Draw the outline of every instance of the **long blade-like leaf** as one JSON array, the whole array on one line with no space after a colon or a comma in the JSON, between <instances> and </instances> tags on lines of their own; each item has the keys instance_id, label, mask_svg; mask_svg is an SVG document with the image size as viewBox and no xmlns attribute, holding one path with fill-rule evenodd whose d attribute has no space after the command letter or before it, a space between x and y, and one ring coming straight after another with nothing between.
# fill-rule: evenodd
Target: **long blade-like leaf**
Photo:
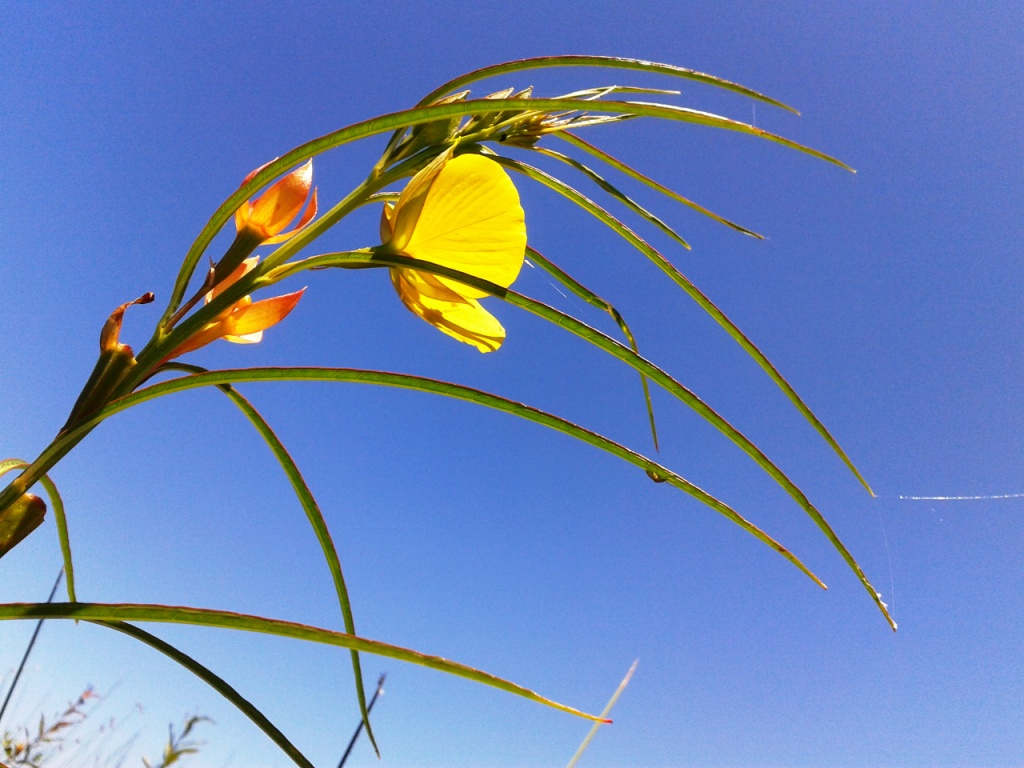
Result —
<instances>
[{"instance_id":1,"label":"long blade-like leaf","mask_svg":"<svg viewBox=\"0 0 1024 768\"><path fill-rule=\"evenodd\" d=\"M404 374L343 368L296 367L292 368L258 368L221 370L179 378L152 385L114 401L77 429L88 429L96 422L153 398L202 386L213 386L230 383L265 381L324 381L372 384L438 394L485 406L535 422L569 435L638 466L650 475L687 493L718 512L779 553L824 589L824 584L790 551L726 504L667 468L605 437L546 412L490 393L453 383ZM628 353L632 354L625 346L617 345Z\"/></svg>"},{"instance_id":2,"label":"long blade-like leaf","mask_svg":"<svg viewBox=\"0 0 1024 768\"><path fill-rule=\"evenodd\" d=\"M68 598L73 603L76 599L74 571L70 541L64 505L56 486L48 475L43 475L40 480L50 500L54 515L62 555L66 587Z\"/></svg>"},{"instance_id":3,"label":"long blade-like leaf","mask_svg":"<svg viewBox=\"0 0 1024 768\"><path fill-rule=\"evenodd\" d=\"M235 404L253 425L267 444L284 471L307 517L320 545L332 577L347 634L355 635L356 631L351 605L338 554L325 519L315 498L296 464L272 428L249 401L231 385L220 385L219 389ZM359 708L367 730L367 735L379 758L379 753L373 732L369 725L369 715L359 657L357 651L351 651L351 658ZM163 367L167 370L180 370L190 373L205 373L206 369L193 365L181 363L171 363Z\"/></svg>"},{"instance_id":4,"label":"long blade-like leaf","mask_svg":"<svg viewBox=\"0 0 1024 768\"><path fill-rule=\"evenodd\" d=\"M208 684L244 714L272 740L294 763L302 768L315 768L312 764L263 713L223 679L191 657L157 637L133 625L120 621L104 621L94 620L93 623L118 631L148 645L167 656Z\"/></svg>"},{"instance_id":5,"label":"long blade-like leaf","mask_svg":"<svg viewBox=\"0 0 1024 768\"><path fill-rule=\"evenodd\" d=\"M574 67L589 67L623 69L667 75L698 82L720 88L782 108L795 114L800 113L785 104L744 86L711 75L672 65L627 58L589 55L557 55L530 58L506 62L481 68L462 75L441 85L422 99L419 104L427 104L465 85L487 78L524 70L547 68Z\"/></svg>"},{"instance_id":6,"label":"long blade-like leaf","mask_svg":"<svg viewBox=\"0 0 1024 768\"><path fill-rule=\"evenodd\" d=\"M854 573L893 629L896 625L880 595L874 588L857 562L822 515L799 488L752 442L695 394L664 371L626 347L580 321L549 306L502 287L467 274L419 260L382 253L371 254L350 252L342 254L327 254L290 265L293 270L331 264L342 266L353 264L367 265L375 262L381 265L409 267L457 280L524 309L560 326L618 358L685 403L740 447L793 498L816 524Z\"/></svg>"},{"instance_id":7,"label":"long blade-like leaf","mask_svg":"<svg viewBox=\"0 0 1024 768\"><path fill-rule=\"evenodd\" d=\"M28 462L15 458L11 458L0 461L0 477L11 471L28 466Z\"/></svg>"},{"instance_id":8,"label":"long blade-like leaf","mask_svg":"<svg viewBox=\"0 0 1024 768\"><path fill-rule=\"evenodd\" d=\"M763 240L763 236L715 213L712 211L664 186L567 130L553 135L589 153L609 165L684 205L710 218L743 234Z\"/></svg>"},{"instance_id":9,"label":"long blade-like leaf","mask_svg":"<svg viewBox=\"0 0 1024 768\"><path fill-rule=\"evenodd\" d=\"M591 99L599 99L614 93L627 94L663 95L676 96L680 95L679 90L658 89L645 87L614 85L589 88L561 95L561 98L570 99L582 98Z\"/></svg>"},{"instance_id":10,"label":"long blade-like leaf","mask_svg":"<svg viewBox=\"0 0 1024 768\"><path fill-rule=\"evenodd\" d=\"M546 698L526 688L491 674L444 658L397 646L344 633L297 623L240 613L191 607L144 604L76 603L16 603L0 604L0 620L33 619L72 619L101 622L124 622L128 621L184 624L255 632L320 643L396 659L468 679L589 720L596 720L600 718Z\"/></svg>"},{"instance_id":11,"label":"long blade-like leaf","mask_svg":"<svg viewBox=\"0 0 1024 768\"><path fill-rule=\"evenodd\" d=\"M601 716L607 718L615 704L627 686L638 665L639 660L635 660L602 711ZM582 755L586 750L603 723L595 722L581 744L568 763L566 768L574 768Z\"/></svg>"},{"instance_id":12,"label":"long blade-like leaf","mask_svg":"<svg viewBox=\"0 0 1024 768\"><path fill-rule=\"evenodd\" d=\"M570 200L594 216L651 260L705 310L763 369L807 420L830 446L870 494L874 495L866 481L835 439L788 382L752 341L701 291L658 251L602 207L560 180L534 167L520 161L498 156L493 159L505 166L541 183Z\"/></svg>"}]
</instances>

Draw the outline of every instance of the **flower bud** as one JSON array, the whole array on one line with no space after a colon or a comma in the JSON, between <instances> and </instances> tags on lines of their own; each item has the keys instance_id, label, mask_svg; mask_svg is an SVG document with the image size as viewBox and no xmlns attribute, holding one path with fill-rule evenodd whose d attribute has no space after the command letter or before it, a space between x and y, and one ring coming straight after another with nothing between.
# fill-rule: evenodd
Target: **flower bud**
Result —
<instances>
[{"instance_id":1,"label":"flower bud","mask_svg":"<svg viewBox=\"0 0 1024 768\"><path fill-rule=\"evenodd\" d=\"M42 524L46 510L46 506L42 499L32 493L25 493L0 514L0 558Z\"/></svg>"}]
</instances>

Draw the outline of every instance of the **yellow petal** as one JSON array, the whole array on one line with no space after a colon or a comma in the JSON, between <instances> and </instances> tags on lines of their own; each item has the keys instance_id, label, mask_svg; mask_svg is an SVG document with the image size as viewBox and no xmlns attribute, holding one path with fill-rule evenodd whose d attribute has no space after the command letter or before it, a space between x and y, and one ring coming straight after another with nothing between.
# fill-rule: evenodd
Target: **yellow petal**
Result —
<instances>
[{"instance_id":1,"label":"yellow petal","mask_svg":"<svg viewBox=\"0 0 1024 768\"><path fill-rule=\"evenodd\" d=\"M379 232L382 243L388 243L393 234L392 224L391 223L394 209L394 205L390 202L385 202L383 207L379 224Z\"/></svg>"},{"instance_id":2,"label":"yellow petal","mask_svg":"<svg viewBox=\"0 0 1024 768\"><path fill-rule=\"evenodd\" d=\"M428 191L423 195L421 183L414 192L423 203L416 212L415 206L403 205L408 189L402 194L392 218L395 245L405 240L402 252L412 257L455 269L507 288L515 280L522 266L526 243L524 215L515 186L499 164L482 156L467 154L450 159L438 170L432 168ZM464 298L482 298L487 293L444 278L435 278ZM405 221L418 213L407 239L401 234L411 229ZM415 177L409 187L418 181Z\"/></svg>"},{"instance_id":3,"label":"yellow petal","mask_svg":"<svg viewBox=\"0 0 1024 768\"><path fill-rule=\"evenodd\" d=\"M422 209L434 180L453 156L454 148L452 147L439 155L412 178L400 196L392 214L387 214L393 229L389 238L383 241L392 251L403 252L417 225Z\"/></svg>"},{"instance_id":4,"label":"yellow petal","mask_svg":"<svg viewBox=\"0 0 1024 768\"><path fill-rule=\"evenodd\" d=\"M402 268L392 268L391 273L392 282L404 305L412 312L444 333L485 353L498 349L505 338L505 331L496 318L485 310L475 299L463 297L444 284L435 276L420 271Z\"/></svg>"}]
</instances>

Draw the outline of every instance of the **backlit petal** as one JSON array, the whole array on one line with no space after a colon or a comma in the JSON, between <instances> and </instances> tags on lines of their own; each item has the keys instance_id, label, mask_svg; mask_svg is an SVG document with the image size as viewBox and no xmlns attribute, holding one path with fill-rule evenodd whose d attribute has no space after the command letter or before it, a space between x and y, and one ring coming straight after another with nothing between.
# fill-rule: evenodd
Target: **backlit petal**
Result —
<instances>
[{"instance_id":1,"label":"backlit petal","mask_svg":"<svg viewBox=\"0 0 1024 768\"><path fill-rule=\"evenodd\" d=\"M450 148L438 156L412 178L401 194L390 219L393 231L389 239L383 242L389 249L399 252L406 252L406 247L416 228L421 212L434 181L452 157L455 148Z\"/></svg>"},{"instance_id":2,"label":"backlit petal","mask_svg":"<svg viewBox=\"0 0 1024 768\"><path fill-rule=\"evenodd\" d=\"M479 155L461 155L449 161L434 174L410 235L401 251L412 257L455 269L506 287L516 279L523 263L526 241L525 221L517 190L509 177L497 163ZM404 191L392 219L396 245L401 239L400 234L405 228L403 220L414 212L401 201L407 196ZM465 298L482 298L487 293L444 278L436 278Z\"/></svg>"},{"instance_id":3,"label":"backlit petal","mask_svg":"<svg viewBox=\"0 0 1024 768\"><path fill-rule=\"evenodd\" d=\"M295 227L289 231L278 234L264 241L265 244L274 244L283 242L289 239L305 228L310 223L317 213L318 207L317 189L314 188L310 197L310 200L302 217Z\"/></svg>"},{"instance_id":4,"label":"backlit petal","mask_svg":"<svg viewBox=\"0 0 1024 768\"><path fill-rule=\"evenodd\" d=\"M235 213L236 230L240 231L247 229L259 236L263 241L272 240L277 243L294 233L275 239L297 216L309 197L312 183L312 162L311 160L280 179L268 188L262 195L242 205ZM316 212L315 191L309 207L299 227L305 226ZM266 165L248 175L242 184L246 183Z\"/></svg>"},{"instance_id":5,"label":"backlit petal","mask_svg":"<svg viewBox=\"0 0 1024 768\"><path fill-rule=\"evenodd\" d=\"M262 340L262 331L278 323L293 310L306 288L296 292L254 302L250 296L244 296L172 351L164 360L169 360L198 349L220 338L236 343L256 343ZM207 304L257 265L259 257L251 257L246 259L228 276L206 294L205 300Z\"/></svg>"},{"instance_id":6,"label":"backlit petal","mask_svg":"<svg viewBox=\"0 0 1024 768\"><path fill-rule=\"evenodd\" d=\"M236 308L222 320L223 335L226 340L238 343L253 343L260 338L243 338L257 334L281 321L294 309L305 289L296 292L258 301Z\"/></svg>"},{"instance_id":7,"label":"backlit petal","mask_svg":"<svg viewBox=\"0 0 1024 768\"><path fill-rule=\"evenodd\" d=\"M260 257L248 257L230 274L226 277L205 295L204 301L208 304L221 294L224 290L232 285L256 266ZM247 297L241 301L246 301Z\"/></svg>"},{"instance_id":8,"label":"backlit petal","mask_svg":"<svg viewBox=\"0 0 1024 768\"><path fill-rule=\"evenodd\" d=\"M420 271L394 267L391 271L392 282L404 305L412 312L444 333L462 342L474 346L481 352L490 352L499 348L505 337L504 329L495 317L486 311L475 299L462 297L440 282L437 277Z\"/></svg>"}]
</instances>

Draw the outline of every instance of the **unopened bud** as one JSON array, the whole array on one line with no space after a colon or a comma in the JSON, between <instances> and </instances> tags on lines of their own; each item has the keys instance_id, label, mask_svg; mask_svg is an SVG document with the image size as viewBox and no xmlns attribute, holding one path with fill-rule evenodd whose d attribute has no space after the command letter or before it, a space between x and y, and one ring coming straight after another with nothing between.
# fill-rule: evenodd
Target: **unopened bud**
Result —
<instances>
[{"instance_id":1,"label":"unopened bud","mask_svg":"<svg viewBox=\"0 0 1024 768\"><path fill-rule=\"evenodd\" d=\"M42 499L32 493L25 493L0 514L0 557L2 557L42 524L46 511L46 506Z\"/></svg>"}]
</instances>

